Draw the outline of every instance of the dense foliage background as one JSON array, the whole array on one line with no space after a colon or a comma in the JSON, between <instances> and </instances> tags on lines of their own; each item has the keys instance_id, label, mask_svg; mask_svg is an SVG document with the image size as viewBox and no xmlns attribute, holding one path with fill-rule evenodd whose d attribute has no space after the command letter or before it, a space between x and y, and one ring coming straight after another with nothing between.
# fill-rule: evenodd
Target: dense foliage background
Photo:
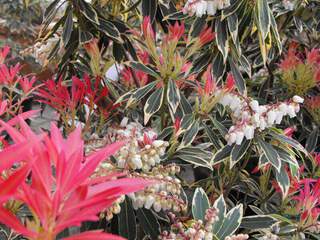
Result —
<instances>
[{"instance_id":1,"label":"dense foliage background","mask_svg":"<svg viewBox=\"0 0 320 240\"><path fill-rule=\"evenodd\" d=\"M25 0L2 0L0 6L0 42L2 46L0 60L1 101L0 105L2 150L0 160L1 183L8 190L2 193L0 188L0 219L4 239L116 239L95 230L100 229L130 239L219 239L223 240L262 239L320 239L320 155L319 151L320 97L320 1L316 0L55 0L48 1ZM28 149L24 146L28 138L32 143ZM78 210L78 218L71 218ZM23 152L26 159L19 157Z\"/></svg>"}]
</instances>

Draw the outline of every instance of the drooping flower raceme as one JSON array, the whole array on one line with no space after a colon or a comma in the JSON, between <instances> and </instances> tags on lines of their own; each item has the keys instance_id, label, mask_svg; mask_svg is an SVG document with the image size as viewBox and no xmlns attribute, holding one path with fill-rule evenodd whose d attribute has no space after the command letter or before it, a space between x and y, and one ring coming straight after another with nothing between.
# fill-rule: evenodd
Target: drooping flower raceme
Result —
<instances>
[{"instance_id":1,"label":"drooping flower raceme","mask_svg":"<svg viewBox=\"0 0 320 240\"><path fill-rule=\"evenodd\" d=\"M122 195L142 189L151 182L143 179L121 178L124 174L116 173L101 177L91 177L100 162L116 152L124 143L120 142L109 145L90 155L85 157L83 152L84 143L81 137L81 129L77 128L68 138L64 139L57 127L52 124L50 137L45 134L35 135L24 121L20 121L20 131L1 121L1 123L16 145L23 145L18 148L9 147L4 150L8 156L17 156L16 161L23 159L29 165L32 172L30 181L21 183L16 194L10 197L27 205L33 214L33 219L28 219L25 226L10 212L2 207L0 209L0 221L31 240L54 240L59 233L65 229L74 226L80 226L83 221L95 221L99 219L97 215L100 211L109 206ZM88 231L65 239L69 240L84 239L122 239L115 236L97 231ZM26 141L35 144L26 144Z\"/></svg>"},{"instance_id":2,"label":"drooping flower raceme","mask_svg":"<svg viewBox=\"0 0 320 240\"><path fill-rule=\"evenodd\" d=\"M218 210L214 207L213 207L206 210L205 216L205 220L204 222L200 220L195 221L190 224L185 224L178 218L174 214L170 213L169 214L170 219L172 223L170 232L166 231L162 232L162 233L159 239L164 240L170 240L174 239L181 240L213 240L213 232L212 234L213 225L218 219ZM191 225L187 228L186 225Z\"/></svg>"},{"instance_id":3,"label":"drooping flower raceme","mask_svg":"<svg viewBox=\"0 0 320 240\"><path fill-rule=\"evenodd\" d=\"M164 154L169 142L157 139L157 134L155 130L148 128L144 128L141 124L134 122L129 123L127 118L124 118L120 125L115 125L109 128L108 134L104 138L97 141L93 140L91 144L87 145L87 153L102 146L107 143L111 143L115 141L127 140L127 142L114 156L114 161L104 161L96 171L96 175L103 176L120 168L128 171L130 176L137 178L141 178L156 182L143 190L129 195L135 209L144 207L148 209L152 208L157 212L171 210L178 212L184 211L187 208L185 202L182 198L182 188L180 180L175 176L180 172L180 167L174 164L161 165L161 158ZM106 217L109 219L119 212L121 198L119 201L106 211Z\"/></svg>"},{"instance_id":4,"label":"drooping flower raceme","mask_svg":"<svg viewBox=\"0 0 320 240\"><path fill-rule=\"evenodd\" d=\"M230 0L188 0L183 9L183 13L188 13L192 15L196 15L197 17L201 17L206 14L212 16L216 14L217 10L220 10L230 6Z\"/></svg>"},{"instance_id":5,"label":"drooping flower raceme","mask_svg":"<svg viewBox=\"0 0 320 240\"><path fill-rule=\"evenodd\" d=\"M129 141L115 156L117 159L117 163L119 168L141 169L146 172L150 170L154 166L160 163L161 157L165 154L165 150L169 143L161 140L157 140L157 133L152 129L145 128L140 124L136 122L128 123L128 119L124 118L121 124L117 127L109 128L107 137L111 140L109 141L111 142L129 139Z\"/></svg>"},{"instance_id":6,"label":"drooping flower raceme","mask_svg":"<svg viewBox=\"0 0 320 240\"><path fill-rule=\"evenodd\" d=\"M129 195L132 201L134 209L142 208L143 207L148 209L153 208L156 212L165 211L171 210L175 212L182 212L186 210L187 206L185 202L181 197L182 191L181 181L175 176L180 171L180 167L174 164L164 165L166 166L159 165L157 166L147 173L132 173L132 175L137 177L155 181L156 182L143 190Z\"/></svg>"},{"instance_id":7,"label":"drooping flower raceme","mask_svg":"<svg viewBox=\"0 0 320 240\"><path fill-rule=\"evenodd\" d=\"M228 133L225 137L229 145L235 143L239 146L245 138L249 140L254 138L255 131L258 130L262 131L277 124L280 124L284 116L288 116L291 118L295 117L297 112L301 109L299 104L303 103L304 99L298 96L295 96L291 99L287 101L274 104L266 105L259 105L259 101L246 97L242 96L234 92L228 92L219 101L223 106L227 106L231 111L234 122L234 125L230 127Z\"/></svg>"}]
</instances>

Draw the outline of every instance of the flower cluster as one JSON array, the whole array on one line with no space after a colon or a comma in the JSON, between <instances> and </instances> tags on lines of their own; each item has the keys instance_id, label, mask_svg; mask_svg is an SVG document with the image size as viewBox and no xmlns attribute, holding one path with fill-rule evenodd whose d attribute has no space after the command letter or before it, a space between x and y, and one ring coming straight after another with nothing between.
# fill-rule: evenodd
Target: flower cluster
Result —
<instances>
[{"instance_id":1,"label":"flower cluster","mask_svg":"<svg viewBox=\"0 0 320 240\"><path fill-rule=\"evenodd\" d=\"M187 227L185 226L188 225L184 223L173 214L170 212L169 216L172 223L170 232L164 231L159 238L163 240L175 240L173 239L182 240L212 240L213 238L212 229L213 223L218 220L218 210L212 207L207 210L205 216L205 221L197 220L198 221L193 220L191 224Z\"/></svg>"},{"instance_id":2,"label":"flower cluster","mask_svg":"<svg viewBox=\"0 0 320 240\"><path fill-rule=\"evenodd\" d=\"M108 175L118 169L123 169L128 170L128 174L133 177L137 177L152 181L155 183L142 191L129 195L135 209L144 207L148 209L153 208L156 212L170 210L177 212L184 211L187 207L184 201L181 197L182 189L180 180L175 176L180 170L179 166L173 164L169 164L164 166L160 164L161 157L164 155L168 143L161 140L156 140L158 134L152 129L148 129L135 122L128 123L128 119L124 118L119 126L114 126L108 129L108 133L103 139L91 140L86 149L87 153L102 147L107 143L111 143L116 141L123 140L128 141L115 155L115 162L107 160L101 163L99 167L96 171L96 175L101 176ZM108 219L112 218L113 214L117 214L120 209L119 204L115 204L105 213ZM118 203L122 201L120 199Z\"/></svg>"},{"instance_id":3,"label":"flower cluster","mask_svg":"<svg viewBox=\"0 0 320 240\"><path fill-rule=\"evenodd\" d=\"M165 166L160 165L153 168L151 172L145 173L132 173L132 176L141 178L153 181L154 184L139 192L133 193L128 196L132 199L133 207L136 209L144 207L148 209L153 208L157 212L162 211L173 210L174 212L178 212L185 211L187 207L184 201L181 197L182 189L180 180L174 176L181 170L178 166L174 164L170 164Z\"/></svg>"},{"instance_id":4,"label":"flower cluster","mask_svg":"<svg viewBox=\"0 0 320 240\"><path fill-rule=\"evenodd\" d=\"M119 168L123 168L135 170L138 169L142 169L142 171L147 172L155 165L160 163L162 157L165 153L165 151L169 143L161 140L157 140L157 133L151 129L145 128L140 124L136 122L128 123L128 119L124 118L119 126L115 126L108 129L107 137L111 143L117 140L128 140L128 142L115 156L117 160L117 165Z\"/></svg>"},{"instance_id":5,"label":"flower cluster","mask_svg":"<svg viewBox=\"0 0 320 240\"><path fill-rule=\"evenodd\" d=\"M274 234L269 232L270 233L268 233L263 236L258 239L260 240L279 240L279 237L278 236Z\"/></svg>"},{"instance_id":6,"label":"flower cluster","mask_svg":"<svg viewBox=\"0 0 320 240\"><path fill-rule=\"evenodd\" d=\"M230 6L230 0L188 0L183 9L184 14L185 13L189 13L191 15L196 15L197 17L201 17L206 14L212 16L216 14L217 10L220 10Z\"/></svg>"},{"instance_id":7,"label":"flower cluster","mask_svg":"<svg viewBox=\"0 0 320 240\"><path fill-rule=\"evenodd\" d=\"M228 106L232 113L232 117L234 121L234 125L230 127L226 139L229 145L235 143L240 146L244 138L249 140L254 138L255 131L258 130L262 131L267 128L271 127L275 124L280 124L284 116L288 116L292 118L296 116L296 113L300 111L300 106L299 104L303 103L304 99L298 96L294 96L292 99L285 102L267 105L259 105L258 101L238 94L234 92L229 92L222 97L219 102L224 106Z\"/></svg>"},{"instance_id":8,"label":"flower cluster","mask_svg":"<svg viewBox=\"0 0 320 240\"><path fill-rule=\"evenodd\" d=\"M238 234L236 235L228 236L224 239L227 240L246 240L250 237L249 236L248 234Z\"/></svg>"},{"instance_id":9,"label":"flower cluster","mask_svg":"<svg viewBox=\"0 0 320 240\"><path fill-rule=\"evenodd\" d=\"M101 216L105 216L106 220L110 220L112 219L114 215L119 214L121 210L121 206L120 205L125 199L125 195L120 196L117 200L113 201L115 202L111 206L104 211L105 212L101 214Z\"/></svg>"}]
</instances>

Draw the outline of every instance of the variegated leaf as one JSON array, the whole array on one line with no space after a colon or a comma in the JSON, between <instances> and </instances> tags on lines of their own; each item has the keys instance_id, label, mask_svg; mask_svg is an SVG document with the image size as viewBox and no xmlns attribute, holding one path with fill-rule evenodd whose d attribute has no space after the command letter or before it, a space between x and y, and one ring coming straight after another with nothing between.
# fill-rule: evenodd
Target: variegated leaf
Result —
<instances>
[{"instance_id":1,"label":"variegated leaf","mask_svg":"<svg viewBox=\"0 0 320 240\"><path fill-rule=\"evenodd\" d=\"M147 124L152 115L158 111L161 107L163 100L164 94L164 90L163 88L159 88L155 90L147 100L144 107L144 124Z\"/></svg>"},{"instance_id":2,"label":"variegated leaf","mask_svg":"<svg viewBox=\"0 0 320 240\"><path fill-rule=\"evenodd\" d=\"M177 109L180 102L180 92L176 84L173 80L169 80L168 85L167 96L167 100L173 112L174 113L175 113Z\"/></svg>"}]
</instances>

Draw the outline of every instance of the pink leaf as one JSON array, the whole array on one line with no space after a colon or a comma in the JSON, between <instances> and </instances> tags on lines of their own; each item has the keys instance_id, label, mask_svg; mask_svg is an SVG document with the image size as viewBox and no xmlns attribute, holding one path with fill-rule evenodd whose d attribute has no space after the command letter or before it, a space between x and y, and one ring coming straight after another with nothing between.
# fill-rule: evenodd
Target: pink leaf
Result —
<instances>
[{"instance_id":1,"label":"pink leaf","mask_svg":"<svg viewBox=\"0 0 320 240\"><path fill-rule=\"evenodd\" d=\"M36 238L36 234L33 232L24 227L14 215L3 207L0 207L0 221L4 224L10 228L11 228L17 232L31 238Z\"/></svg>"}]
</instances>

